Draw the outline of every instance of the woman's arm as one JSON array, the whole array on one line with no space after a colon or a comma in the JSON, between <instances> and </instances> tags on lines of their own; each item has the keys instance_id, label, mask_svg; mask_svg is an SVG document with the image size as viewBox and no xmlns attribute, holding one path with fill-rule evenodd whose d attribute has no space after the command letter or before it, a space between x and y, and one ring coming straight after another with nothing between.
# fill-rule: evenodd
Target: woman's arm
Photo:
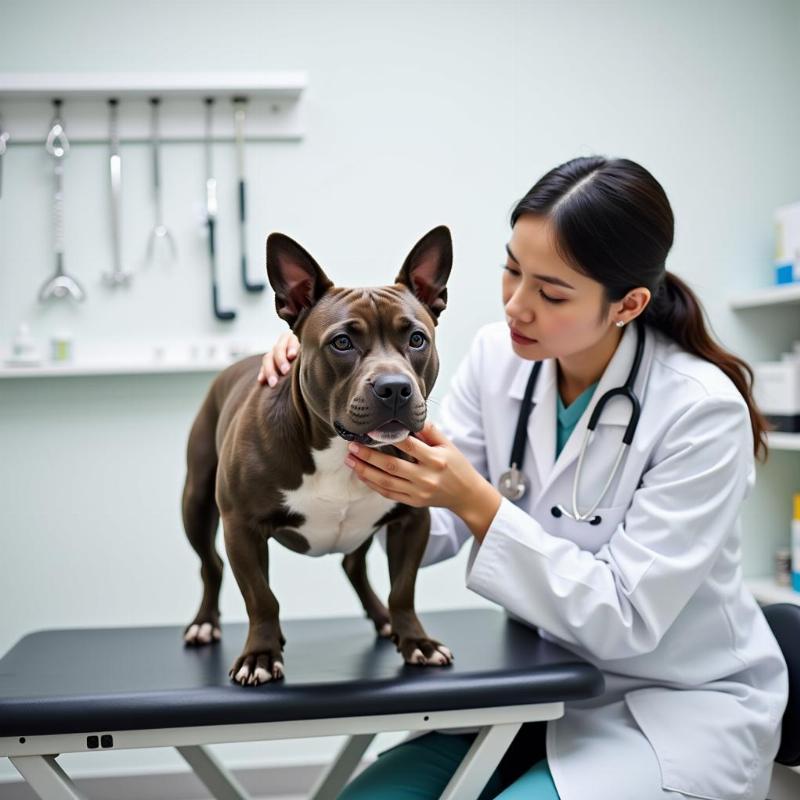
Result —
<instances>
[{"instance_id":1,"label":"woman's arm","mask_svg":"<svg viewBox=\"0 0 800 800\"><path fill-rule=\"evenodd\" d=\"M579 548L573 541L549 534L536 520L506 499L502 499L468 570L467 586L529 624L542 627L565 642L572 643L603 659L610 660L645 654L655 649L669 628L708 575L735 526L742 502L754 480L752 436L747 408L739 397L708 397L694 404L672 425L654 454L653 465L642 477L623 521L596 554ZM376 490L390 497L401 490L407 498L428 498L432 504L449 505L450 520L458 518L451 488L459 483L443 476L431 487L431 470L392 458L397 464L371 481ZM430 460L436 449L449 454L451 445L415 443L408 450ZM370 461L392 459L382 453L368 454ZM470 492L469 483L464 482L460 490Z\"/></svg>"},{"instance_id":2,"label":"woman's arm","mask_svg":"<svg viewBox=\"0 0 800 800\"><path fill-rule=\"evenodd\" d=\"M690 407L672 426L654 455L654 465L644 474L624 518L606 544L594 554L579 548L574 542L548 534L537 521L504 499L468 572L467 586L530 624L540 626L566 642L573 643L603 659L620 659L653 651L706 577L733 531L742 502L754 480L752 436L747 408L740 399L707 397Z\"/></svg>"}]
</instances>

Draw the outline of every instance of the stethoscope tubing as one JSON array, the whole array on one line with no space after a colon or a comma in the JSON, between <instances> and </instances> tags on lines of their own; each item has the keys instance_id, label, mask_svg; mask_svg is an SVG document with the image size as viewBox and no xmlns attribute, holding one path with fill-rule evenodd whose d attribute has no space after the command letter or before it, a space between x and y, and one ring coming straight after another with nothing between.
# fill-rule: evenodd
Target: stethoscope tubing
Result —
<instances>
[{"instance_id":1,"label":"stethoscope tubing","mask_svg":"<svg viewBox=\"0 0 800 800\"><path fill-rule=\"evenodd\" d=\"M572 514L559 503L550 510L554 517L565 516L571 519L597 525L602 518L594 514L611 485L635 434L641 413L641 404L633 389L635 382L638 377L644 350L645 334L644 324L637 319L637 342L634 360L624 385L607 391L597 402L590 418L581 446L572 491ZM618 396L626 397L631 404L631 415L620 445L613 467L601 492L588 511L580 513L578 501L579 484L586 452L603 410L609 401ZM531 400L542 362L537 360L533 367L526 386L515 433L510 462L510 471L501 476L501 492L504 484L509 484L508 475L521 472L525 449L527 422L534 405ZM527 487L521 482L510 499L518 500L523 496Z\"/></svg>"}]
</instances>

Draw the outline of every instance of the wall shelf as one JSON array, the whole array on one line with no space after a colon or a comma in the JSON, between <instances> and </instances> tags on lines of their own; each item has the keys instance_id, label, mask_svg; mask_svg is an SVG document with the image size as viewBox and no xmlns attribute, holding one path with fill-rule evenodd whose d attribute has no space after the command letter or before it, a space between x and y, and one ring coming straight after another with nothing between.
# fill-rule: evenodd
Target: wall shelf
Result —
<instances>
[{"instance_id":1,"label":"wall shelf","mask_svg":"<svg viewBox=\"0 0 800 800\"><path fill-rule=\"evenodd\" d=\"M37 366L0 366L0 379L13 378L41 378L146 374L169 373L200 373L220 371L237 359L221 359L209 360L199 359L195 361L176 361L170 360L146 362L133 362L125 363L80 361L66 363L62 365L51 362L45 362Z\"/></svg>"},{"instance_id":2,"label":"wall shelf","mask_svg":"<svg viewBox=\"0 0 800 800\"><path fill-rule=\"evenodd\" d=\"M108 143L108 99L119 98L119 135L121 143L148 142L150 121L149 98L161 97L160 132L162 141L201 141L204 128L204 97L214 97L213 141L231 141L234 137L232 98L247 97L246 139L251 140L298 140L304 136L301 98L307 84L306 73L296 72L132 73L56 73L0 74L0 112L3 128L10 133L9 148L19 145L43 145L53 114L52 99L62 99L61 111L68 138L72 144Z\"/></svg>"},{"instance_id":3,"label":"wall shelf","mask_svg":"<svg viewBox=\"0 0 800 800\"><path fill-rule=\"evenodd\" d=\"M784 450L800 451L800 433L774 432L768 433L768 444L771 449Z\"/></svg>"},{"instance_id":4,"label":"wall shelf","mask_svg":"<svg viewBox=\"0 0 800 800\"><path fill-rule=\"evenodd\" d=\"M781 586L777 584L774 578L770 577L746 578L745 583L760 604L765 605L784 602L800 605L800 592L795 591L791 587Z\"/></svg>"},{"instance_id":5,"label":"wall shelf","mask_svg":"<svg viewBox=\"0 0 800 800\"><path fill-rule=\"evenodd\" d=\"M91 352L67 362L54 362L43 358L39 364L27 366L11 364L0 358L0 379L70 377L173 373L214 373L247 356L265 351L264 342L244 343L239 340L215 340L199 340L195 342L178 342L158 343L133 349L121 345L118 353L111 350Z\"/></svg>"},{"instance_id":6,"label":"wall shelf","mask_svg":"<svg viewBox=\"0 0 800 800\"><path fill-rule=\"evenodd\" d=\"M113 96L136 96L147 98L153 95L168 97L176 96L202 98L210 95L229 98L238 95L266 97L276 100L298 99L308 81L304 72L215 72L204 73L0 73L0 99L13 98L31 99L74 98L103 98Z\"/></svg>"},{"instance_id":7,"label":"wall shelf","mask_svg":"<svg viewBox=\"0 0 800 800\"><path fill-rule=\"evenodd\" d=\"M747 309L751 308L789 304L800 304L800 283L778 285L757 290L732 298L729 303L730 307L735 310Z\"/></svg>"}]
</instances>

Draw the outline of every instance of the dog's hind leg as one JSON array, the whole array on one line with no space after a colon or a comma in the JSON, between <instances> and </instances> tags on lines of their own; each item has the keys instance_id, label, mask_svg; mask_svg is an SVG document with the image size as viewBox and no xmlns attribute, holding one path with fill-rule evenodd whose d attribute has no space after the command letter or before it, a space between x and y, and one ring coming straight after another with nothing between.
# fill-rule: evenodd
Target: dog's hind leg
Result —
<instances>
[{"instance_id":1,"label":"dog's hind leg","mask_svg":"<svg viewBox=\"0 0 800 800\"><path fill-rule=\"evenodd\" d=\"M344 556L342 566L356 593L368 617L372 621L379 636L386 637L391 636L391 624L388 610L374 592L368 580L366 564L366 556L374 536L370 536L358 549Z\"/></svg>"},{"instance_id":2,"label":"dog's hind leg","mask_svg":"<svg viewBox=\"0 0 800 800\"><path fill-rule=\"evenodd\" d=\"M187 538L200 559L203 596L196 616L184 631L184 642L193 645L205 645L221 639L220 615L218 604L223 568L223 562L214 544L220 516L215 500L215 487L217 464L215 441L216 416L211 395L208 395L192 427L187 448L187 474L182 497L182 518Z\"/></svg>"}]
</instances>

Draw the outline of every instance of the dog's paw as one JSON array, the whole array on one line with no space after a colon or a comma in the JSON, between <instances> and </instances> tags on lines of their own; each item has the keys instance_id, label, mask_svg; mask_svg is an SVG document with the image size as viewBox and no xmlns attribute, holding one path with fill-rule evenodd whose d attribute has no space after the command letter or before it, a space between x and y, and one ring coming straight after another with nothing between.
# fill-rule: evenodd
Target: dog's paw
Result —
<instances>
[{"instance_id":1,"label":"dog's paw","mask_svg":"<svg viewBox=\"0 0 800 800\"><path fill-rule=\"evenodd\" d=\"M221 629L219 625L208 622L193 622L186 628L183 638L185 644L199 646L213 643L221 639Z\"/></svg>"},{"instance_id":2,"label":"dog's paw","mask_svg":"<svg viewBox=\"0 0 800 800\"><path fill-rule=\"evenodd\" d=\"M282 679L284 675L284 666L280 658L280 652L276 658L270 651L256 653L244 654L238 657L229 671L229 677L235 682L243 686L255 686L275 680Z\"/></svg>"},{"instance_id":3,"label":"dog's paw","mask_svg":"<svg viewBox=\"0 0 800 800\"><path fill-rule=\"evenodd\" d=\"M392 638L392 630L390 622L385 622L378 630L377 628L377 633L380 638Z\"/></svg>"},{"instance_id":4,"label":"dog's paw","mask_svg":"<svg viewBox=\"0 0 800 800\"><path fill-rule=\"evenodd\" d=\"M382 607L368 611L366 615L371 621L375 629L377 636L381 638L392 638L393 634L393 630L391 625L390 616L387 610Z\"/></svg>"},{"instance_id":5,"label":"dog's paw","mask_svg":"<svg viewBox=\"0 0 800 800\"><path fill-rule=\"evenodd\" d=\"M435 640L424 638L415 638L409 637L400 640L397 644L397 649L403 656L405 663L424 666L448 666L455 660L451 651L446 646Z\"/></svg>"}]
</instances>

